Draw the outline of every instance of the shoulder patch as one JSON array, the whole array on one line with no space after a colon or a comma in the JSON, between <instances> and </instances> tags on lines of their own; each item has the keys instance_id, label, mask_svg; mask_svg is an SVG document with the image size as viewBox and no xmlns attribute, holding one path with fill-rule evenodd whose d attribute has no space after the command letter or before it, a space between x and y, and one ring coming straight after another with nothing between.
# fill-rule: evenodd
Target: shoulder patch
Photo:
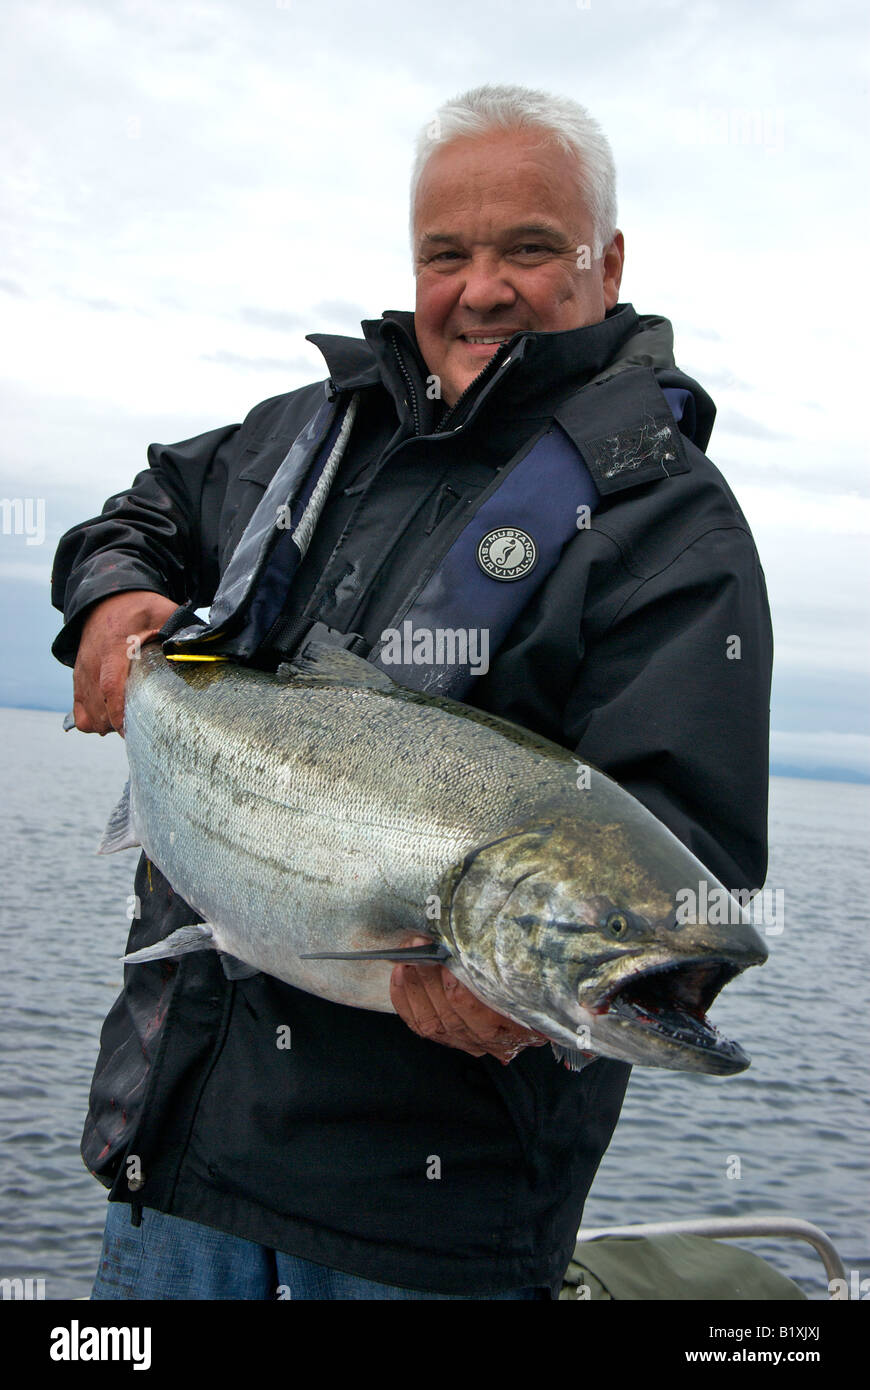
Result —
<instances>
[{"instance_id":1,"label":"shoulder patch","mask_svg":"<svg viewBox=\"0 0 870 1390\"><path fill-rule=\"evenodd\" d=\"M600 492L605 494L691 471L680 431L668 402L651 369L634 367L620 372L599 384L594 383L563 404L556 413L556 418L578 447Z\"/></svg>"},{"instance_id":2,"label":"shoulder patch","mask_svg":"<svg viewBox=\"0 0 870 1390\"><path fill-rule=\"evenodd\" d=\"M633 482L638 480L638 474L648 478L651 469L669 476L674 472L688 471L683 459L678 427L672 418L666 420L661 417L648 416L636 425L586 442L584 449L588 465L596 479L617 487L621 478L625 477Z\"/></svg>"}]
</instances>

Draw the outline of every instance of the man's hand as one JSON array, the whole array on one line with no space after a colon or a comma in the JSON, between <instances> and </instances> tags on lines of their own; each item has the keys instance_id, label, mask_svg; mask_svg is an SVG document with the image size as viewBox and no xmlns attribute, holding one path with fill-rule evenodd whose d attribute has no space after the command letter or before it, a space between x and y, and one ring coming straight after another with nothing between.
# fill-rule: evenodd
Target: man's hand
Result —
<instances>
[{"instance_id":1,"label":"man's hand","mask_svg":"<svg viewBox=\"0 0 870 1390\"><path fill-rule=\"evenodd\" d=\"M154 638L179 604L152 591L128 591L102 600L94 606L84 622L74 672L74 712L76 728L84 732L97 732L102 736L114 730L122 734L124 707L124 692L131 656L146 642Z\"/></svg>"},{"instance_id":2,"label":"man's hand","mask_svg":"<svg viewBox=\"0 0 870 1390\"><path fill-rule=\"evenodd\" d=\"M391 1000L397 1013L410 1028L421 1036L466 1052L476 1057L490 1054L505 1065L528 1046L543 1046L548 1040L538 1032L529 1030L494 1011L478 999L444 966L397 963L394 967L391 979ZM429 944L425 937L414 937L403 945Z\"/></svg>"}]
</instances>

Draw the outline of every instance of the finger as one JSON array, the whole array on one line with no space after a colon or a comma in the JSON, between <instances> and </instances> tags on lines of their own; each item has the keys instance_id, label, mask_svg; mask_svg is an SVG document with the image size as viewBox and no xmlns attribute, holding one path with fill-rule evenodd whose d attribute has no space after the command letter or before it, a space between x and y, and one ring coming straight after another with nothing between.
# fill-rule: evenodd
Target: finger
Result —
<instances>
[{"instance_id":1,"label":"finger","mask_svg":"<svg viewBox=\"0 0 870 1390\"><path fill-rule=\"evenodd\" d=\"M125 686L130 664L124 649L119 652L114 652L103 661L100 671L99 686L106 711L107 718L112 729L120 733L123 727Z\"/></svg>"},{"instance_id":2,"label":"finger","mask_svg":"<svg viewBox=\"0 0 870 1390\"><path fill-rule=\"evenodd\" d=\"M458 1048L476 1056L491 1055L506 1064L529 1045L542 1046L548 1041L544 1036L499 1014L480 1000L447 969L408 965L394 968L391 995L395 989L393 1006L406 1023L422 1036ZM428 938L415 936L403 941L403 945L424 944Z\"/></svg>"},{"instance_id":3,"label":"finger","mask_svg":"<svg viewBox=\"0 0 870 1390\"><path fill-rule=\"evenodd\" d=\"M449 1019L453 1027L467 1034L478 1048L488 1051L488 1040L485 1034L485 1017L491 1011L468 991L450 971L443 967L423 973L420 983L428 998L431 1006L443 1017Z\"/></svg>"},{"instance_id":4,"label":"finger","mask_svg":"<svg viewBox=\"0 0 870 1390\"><path fill-rule=\"evenodd\" d=\"M485 1051L444 1000L433 999L429 991L427 976L440 975L440 970L426 966L398 965L394 968L391 986L391 998L397 1012L410 1027L422 1037L452 1046L480 1057Z\"/></svg>"},{"instance_id":5,"label":"finger","mask_svg":"<svg viewBox=\"0 0 870 1390\"><path fill-rule=\"evenodd\" d=\"M407 1016L406 1020L421 1036L482 1055L483 1050L462 1023L443 1002L431 996L427 977L441 973L430 967L403 965L399 971L397 986Z\"/></svg>"},{"instance_id":6,"label":"finger","mask_svg":"<svg viewBox=\"0 0 870 1390\"><path fill-rule=\"evenodd\" d=\"M477 1055L490 1055L505 1063L513 1058L525 1045L525 1030L492 1010L469 991L447 969L437 970L418 967L414 974L419 983L419 994L412 992L418 1016L427 1030L427 1035Z\"/></svg>"},{"instance_id":7,"label":"finger","mask_svg":"<svg viewBox=\"0 0 870 1390\"><path fill-rule=\"evenodd\" d=\"M88 648L82 644L73 670L73 709L77 728L84 732L107 733L111 727L105 707L105 703L99 688L99 671L92 659Z\"/></svg>"},{"instance_id":8,"label":"finger","mask_svg":"<svg viewBox=\"0 0 870 1390\"><path fill-rule=\"evenodd\" d=\"M548 1041L543 1036L502 1015L480 1000L446 969L443 973L443 987L453 1011L480 1045L491 1055L504 1062L509 1061L529 1045L539 1046Z\"/></svg>"},{"instance_id":9,"label":"finger","mask_svg":"<svg viewBox=\"0 0 870 1390\"><path fill-rule=\"evenodd\" d=\"M77 666L74 675L74 693L73 710L77 728L83 732L103 734L110 732L111 728L103 699L97 684L88 681L86 675Z\"/></svg>"},{"instance_id":10,"label":"finger","mask_svg":"<svg viewBox=\"0 0 870 1390\"><path fill-rule=\"evenodd\" d=\"M516 1029L516 1026L479 999L450 972L445 970L440 984L453 1012L460 1018L465 1026L476 1035L481 1044L487 1045L507 1027Z\"/></svg>"},{"instance_id":11,"label":"finger","mask_svg":"<svg viewBox=\"0 0 870 1390\"><path fill-rule=\"evenodd\" d=\"M78 730L87 733L92 733L101 732L95 726L81 700L74 699L73 710L75 725Z\"/></svg>"}]
</instances>

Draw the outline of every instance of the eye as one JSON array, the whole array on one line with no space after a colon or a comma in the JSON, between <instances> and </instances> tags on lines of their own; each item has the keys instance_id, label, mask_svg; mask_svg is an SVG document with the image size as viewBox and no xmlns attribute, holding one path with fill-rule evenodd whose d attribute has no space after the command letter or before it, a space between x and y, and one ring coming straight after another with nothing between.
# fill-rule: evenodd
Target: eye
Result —
<instances>
[{"instance_id":1,"label":"eye","mask_svg":"<svg viewBox=\"0 0 870 1390\"><path fill-rule=\"evenodd\" d=\"M604 927L608 934L618 939L624 937L629 933L631 924L628 917L624 912L614 911L609 914L605 920Z\"/></svg>"},{"instance_id":2,"label":"eye","mask_svg":"<svg viewBox=\"0 0 870 1390\"><path fill-rule=\"evenodd\" d=\"M554 254L554 248L548 244L536 243L525 243L515 247L514 254L526 257L538 257Z\"/></svg>"}]
</instances>

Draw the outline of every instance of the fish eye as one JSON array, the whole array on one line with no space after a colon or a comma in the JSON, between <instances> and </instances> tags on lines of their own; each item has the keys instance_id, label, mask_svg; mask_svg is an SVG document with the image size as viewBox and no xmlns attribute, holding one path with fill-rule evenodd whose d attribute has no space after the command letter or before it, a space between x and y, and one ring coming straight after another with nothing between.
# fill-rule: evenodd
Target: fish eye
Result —
<instances>
[{"instance_id":1,"label":"fish eye","mask_svg":"<svg viewBox=\"0 0 870 1390\"><path fill-rule=\"evenodd\" d=\"M625 936L630 931L630 922L628 917L624 912L618 911L612 911L606 918L604 924L605 929L608 933L617 938Z\"/></svg>"}]
</instances>

